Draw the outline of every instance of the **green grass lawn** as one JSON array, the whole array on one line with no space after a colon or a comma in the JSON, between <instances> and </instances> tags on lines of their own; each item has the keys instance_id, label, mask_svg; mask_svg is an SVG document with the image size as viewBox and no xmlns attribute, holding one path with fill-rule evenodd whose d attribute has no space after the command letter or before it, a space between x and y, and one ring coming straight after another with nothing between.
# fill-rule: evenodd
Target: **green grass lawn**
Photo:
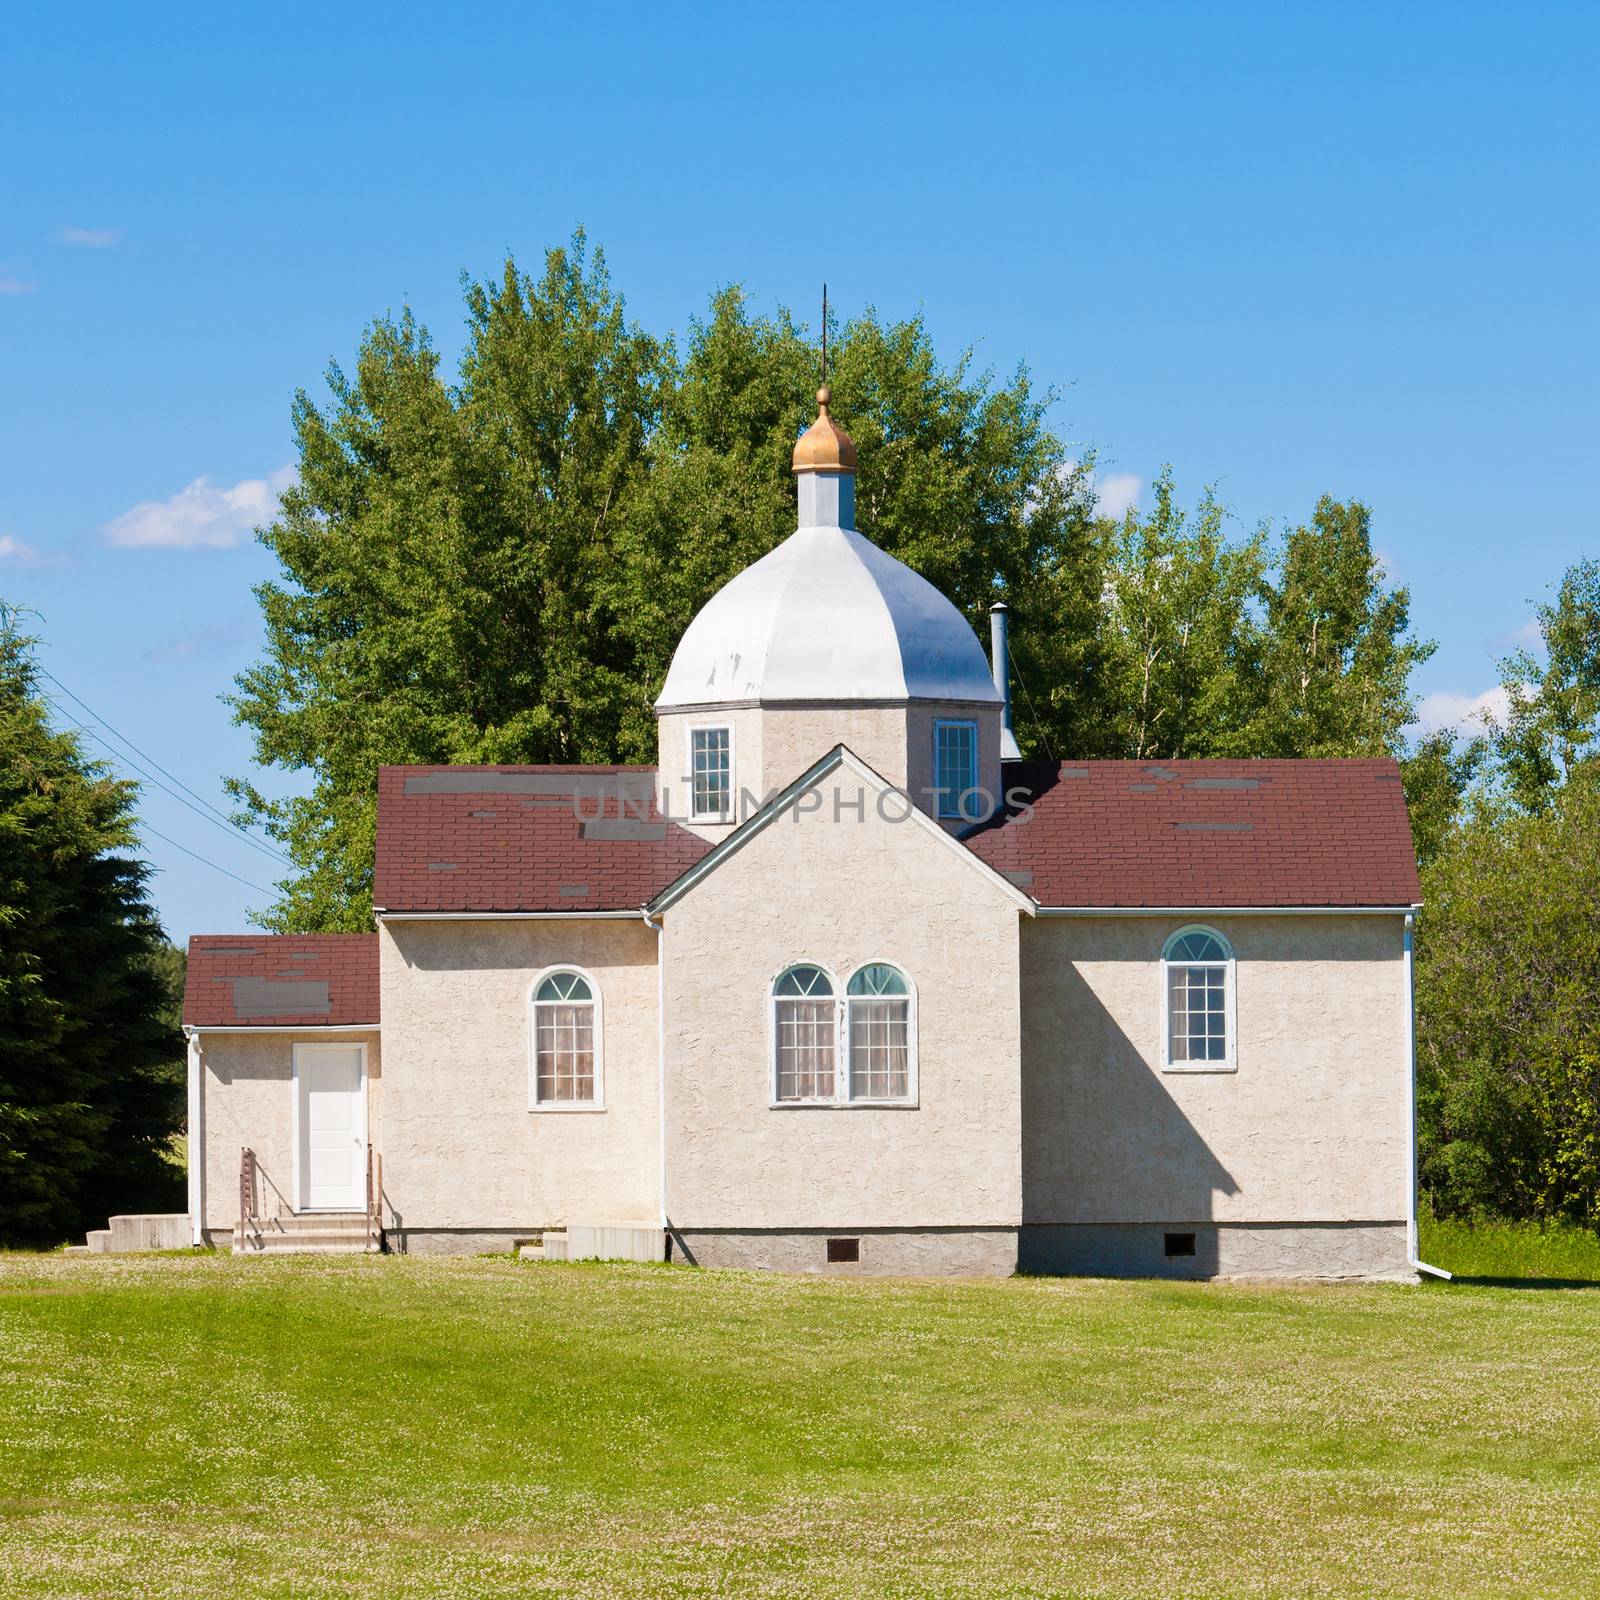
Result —
<instances>
[{"instance_id":1,"label":"green grass lawn","mask_svg":"<svg viewBox=\"0 0 1600 1600\"><path fill-rule=\"evenodd\" d=\"M985 1596L1594 1596L1600 1581L1600 1291L1472 1287L1199 1285L1032 1279L986 1283L821 1281L661 1267L523 1265L502 1259L65 1258L0 1256L0 1593L9 1596Z\"/></svg>"},{"instance_id":2,"label":"green grass lawn","mask_svg":"<svg viewBox=\"0 0 1600 1600\"><path fill-rule=\"evenodd\" d=\"M1500 1222L1479 1224L1423 1218L1419 1246L1423 1260L1464 1277L1502 1283L1600 1283L1600 1238L1591 1230L1570 1225L1542 1225L1531 1222Z\"/></svg>"}]
</instances>

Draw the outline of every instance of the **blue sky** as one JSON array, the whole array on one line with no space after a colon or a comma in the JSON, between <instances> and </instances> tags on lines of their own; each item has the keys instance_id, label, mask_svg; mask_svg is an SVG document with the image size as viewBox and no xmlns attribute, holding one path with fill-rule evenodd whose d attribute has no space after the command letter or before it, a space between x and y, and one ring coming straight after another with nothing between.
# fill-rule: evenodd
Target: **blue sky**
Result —
<instances>
[{"instance_id":1,"label":"blue sky","mask_svg":"<svg viewBox=\"0 0 1600 1600\"><path fill-rule=\"evenodd\" d=\"M1416 627L1442 646L1419 680L1430 718L1465 709L1494 683L1494 660L1527 628L1533 598L1598 541L1586 478L1600 432L1596 296L1600 7L1585 6L1210 4L748 7L719 4L82 8L10 7L0 29L7 78L0 133L0 596L33 606L63 713L220 807L222 774L250 772L250 744L218 699L259 647L252 588L271 568L249 535L290 463L289 398L353 352L370 317L409 302L452 354L461 336L460 272L491 273L509 248L527 265L581 223L605 250L634 317L679 331L722 282L810 314L824 276L841 312L925 313L938 345L1060 387L1056 427L1100 456L1108 500L1127 499L1169 461L1187 498L1214 482L1244 525L1306 516L1322 491L1367 500L1384 557L1413 591ZM171 935L237 929L267 894L275 862L154 789L144 799L156 896Z\"/></svg>"}]
</instances>

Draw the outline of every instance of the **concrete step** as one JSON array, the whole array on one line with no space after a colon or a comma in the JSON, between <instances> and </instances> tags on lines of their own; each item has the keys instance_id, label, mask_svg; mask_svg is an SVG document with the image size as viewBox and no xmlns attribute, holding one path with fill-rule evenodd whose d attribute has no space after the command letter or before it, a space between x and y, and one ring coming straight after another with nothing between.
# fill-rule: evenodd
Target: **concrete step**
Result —
<instances>
[{"instance_id":1,"label":"concrete step","mask_svg":"<svg viewBox=\"0 0 1600 1600\"><path fill-rule=\"evenodd\" d=\"M112 1246L112 1233L110 1228L96 1230L91 1230L86 1235L86 1249L91 1253L110 1253Z\"/></svg>"},{"instance_id":2,"label":"concrete step","mask_svg":"<svg viewBox=\"0 0 1600 1600\"><path fill-rule=\"evenodd\" d=\"M568 1247L566 1230L549 1229L544 1231L537 1239L521 1244L518 1249L519 1258L525 1260L566 1260Z\"/></svg>"},{"instance_id":3,"label":"concrete step","mask_svg":"<svg viewBox=\"0 0 1600 1600\"><path fill-rule=\"evenodd\" d=\"M264 1242L254 1239L242 1247L235 1237L231 1252L237 1255L270 1256L305 1254L353 1254L378 1253L378 1245L369 1246L364 1236L355 1239L297 1238L291 1241Z\"/></svg>"},{"instance_id":4,"label":"concrete step","mask_svg":"<svg viewBox=\"0 0 1600 1600\"><path fill-rule=\"evenodd\" d=\"M311 1212L256 1219L256 1224L262 1231L289 1234L306 1231L317 1231L332 1227L366 1231L366 1216L363 1211L348 1212Z\"/></svg>"},{"instance_id":5,"label":"concrete step","mask_svg":"<svg viewBox=\"0 0 1600 1600\"><path fill-rule=\"evenodd\" d=\"M164 1213L160 1214L124 1214L110 1217L108 1227L111 1237L110 1250L117 1253L190 1248L193 1238L190 1217L185 1213Z\"/></svg>"},{"instance_id":6,"label":"concrete step","mask_svg":"<svg viewBox=\"0 0 1600 1600\"><path fill-rule=\"evenodd\" d=\"M566 1229L566 1260L625 1260L643 1262L660 1262L666 1259L666 1234L658 1222L624 1220L615 1222L569 1223Z\"/></svg>"},{"instance_id":7,"label":"concrete step","mask_svg":"<svg viewBox=\"0 0 1600 1600\"><path fill-rule=\"evenodd\" d=\"M379 1235L370 1244L365 1214L359 1213L320 1213L260 1219L253 1223L242 1240L237 1224L232 1231L232 1248L234 1254L265 1255L308 1253L365 1253L379 1249Z\"/></svg>"}]
</instances>

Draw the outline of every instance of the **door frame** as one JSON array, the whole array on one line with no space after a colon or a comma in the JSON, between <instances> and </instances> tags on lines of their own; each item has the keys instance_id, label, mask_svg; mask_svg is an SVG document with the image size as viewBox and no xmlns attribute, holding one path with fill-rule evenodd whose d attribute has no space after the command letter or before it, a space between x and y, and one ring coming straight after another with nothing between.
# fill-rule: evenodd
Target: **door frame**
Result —
<instances>
[{"instance_id":1,"label":"door frame","mask_svg":"<svg viewBox=\"0 0 1600 1600\"><path fill-rule=\"evenodd\" d=\"M359 1191L354 1205L347 1207L312 1207L304 1202L306 1174L302 1160L302 1111L303 1091L301 1067L302 1052L355 1049L359 1054L360 1075L358 1092L361 1142L364 1153L370 1149L370 1134L368 1112L368 1045L361 1040L347 1041L318 1041L293 1044L291 1053L293 1184L292 1209L295 1215L331 1211L359 1210L366 1201Z\"/></svg>"}]
</instances>

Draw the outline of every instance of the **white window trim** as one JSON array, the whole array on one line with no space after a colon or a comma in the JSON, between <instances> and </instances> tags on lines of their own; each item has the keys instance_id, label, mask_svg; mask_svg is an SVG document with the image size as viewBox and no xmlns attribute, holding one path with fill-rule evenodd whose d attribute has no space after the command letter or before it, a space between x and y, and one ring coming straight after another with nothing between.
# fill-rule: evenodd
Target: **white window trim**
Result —
<instances>
[{"instance_id":1,"label":"white window trim","mask_svg":"<svg viewBox=\"0 0 1600 1600\"><path fill-rule=\"evenodd\" d=\"M917 1041L918 997L916 984L900 962L876 955L856 963L841 982L838 972L825 962L803 956L787 962L769 977L767 992L767 1059L769 1110L837 1109L918 1109L920 1088ZM900 1098L851 1098L848 979L863 967L876 964L891 966L905 979L908 990L908 1094ZM834 1094L827 1098L779 1099L778 1091L777 983L788 972L800 966L815 967L829 977L835 1003Z\"/></svg>"},{"instance_id":2,"label":"white window trim","mask_svg":"<svg viewBox=\"0 0 1600 1600\"><path fill-rule=\"evenodd\" d=\"M838 1106L841 1102L838 1095L840 1077L839 1002L843 994L837 972L825 962L802 956L786 962L769 977L767 985L767 1065L769 1108L787 1110ZM828 1098L784 1099L779 1097L779 1072L777 1008L781 998L776 993L777 985L786 973L801 966L815 967L826 975L832 987L835 1006L834 1095Z\"/></svg>"},{"instance_id":3,"label":"white window trim","mask_svg":"<svg viewBox=\"0 0 1600 1600\"><path fill-rule=\"evenodd\" d=\"M1204 924L1186 924L1172 932L1163 943L1158 967L1160 1028L1160 1058L1162 1072L1209 1074L1238 1072L1238 1049L1236 979L1237 956L1231 941L1216 927ZM1203 933L1218 940L1229 953L1225 963L1224 1002L1227 1054L1222 1061L1172 1061L1171 1056L1170 1013L1168 973L1171 966L1216 966L1214 962L1171 961L1168 953L1179 939L1190 933Z\"/></svg>"},{"instance_id":4,"label":"white window trim","mask_svg":"<svg viewBox=\"0 0 1600 1600\"><path fill-rule=\"evenodd\" d=\"M964 808L966 796L979 792L981 787L981 754L978 722L974 719L956 718L935 718L933 724L932 774L938 820L972 823L983 819L968 816ZM939 756L940 733L943 728L958 727L971 730L973 755L971 783L956 796L953 810L946 810L946 791L940 783Z\"/></svg>"},{"instance_id":5,"label":"white window trim","mask_svg":"<svg viewBox=\"0 0 1600 1600\"><path fill-rule=\"evenodd\" d=\"M918 991L914 980L902 964L884 957L870 957L857 963L846 978L841 1026L845 1049L845 1094L849 1105L897 1108L916 1108L919 1102L918 1047ZM881 965L893 968L907 984L908 1016L908 1092L902 1097L854 1097L851 1093L853 1070L849 1047L850 1033L849 1015L852 998L848 992L849 979L864 968L873 965ZM870 1000L877 997L857 996L856 1000Z\"/></svg>"},{"instance_id":6,"label":"white window trim","mask_svg":"<svg viewBox=\"0 0 1600 1600\"><path fill-rule=\"evenodd\" d=\"M735 748L736 735L734 723L701 721L689 724L685 731L686 767L690 821L702 823L728 823L734 820L737 803ZM694 735L698 732L725 731L728 745L728 804L724 811L700 811L697 807L695 792Z\"/></svg>"},{"instance_id":7,"label":"white window trim","mask_svg":"<svg viewBox=\"0 0 1600 1600\"><path fill-rule=\"evenodd\" d=\"M592 973L573 963L557 963L540 970L532 979L525 992L526 1027L527 1031L529 1111L543 1115L604 1113L604 1025L602 988ZM594 1100L587 1102L557 1101L540 1101L538 1093L536 1007L535 996L540 985L548 978L558 974L573 974L583 979L589 986L594 1010Z\"/></svg>"},{"instance_id":8,"label":"white window trim","mask_svg":"<svg viewBox=\"0 0 1600 1600\"><path fill-rule=\"evenodd\" d=\"M293 1196L291 1208L293 1215L335 1214L353 1209L353 1207L313 1208L304 1203L304 1164L302 1160L301 1075L301 1060L303 1052L355 1049L360 1053L360 1092L361 1136L364 1160L370 1145L370 1130L368 1110L369 1088L368 1045L361 1041L321 1041L291 1044L291 1101L292 1171Z\"/></svg>"}]
</instances>

